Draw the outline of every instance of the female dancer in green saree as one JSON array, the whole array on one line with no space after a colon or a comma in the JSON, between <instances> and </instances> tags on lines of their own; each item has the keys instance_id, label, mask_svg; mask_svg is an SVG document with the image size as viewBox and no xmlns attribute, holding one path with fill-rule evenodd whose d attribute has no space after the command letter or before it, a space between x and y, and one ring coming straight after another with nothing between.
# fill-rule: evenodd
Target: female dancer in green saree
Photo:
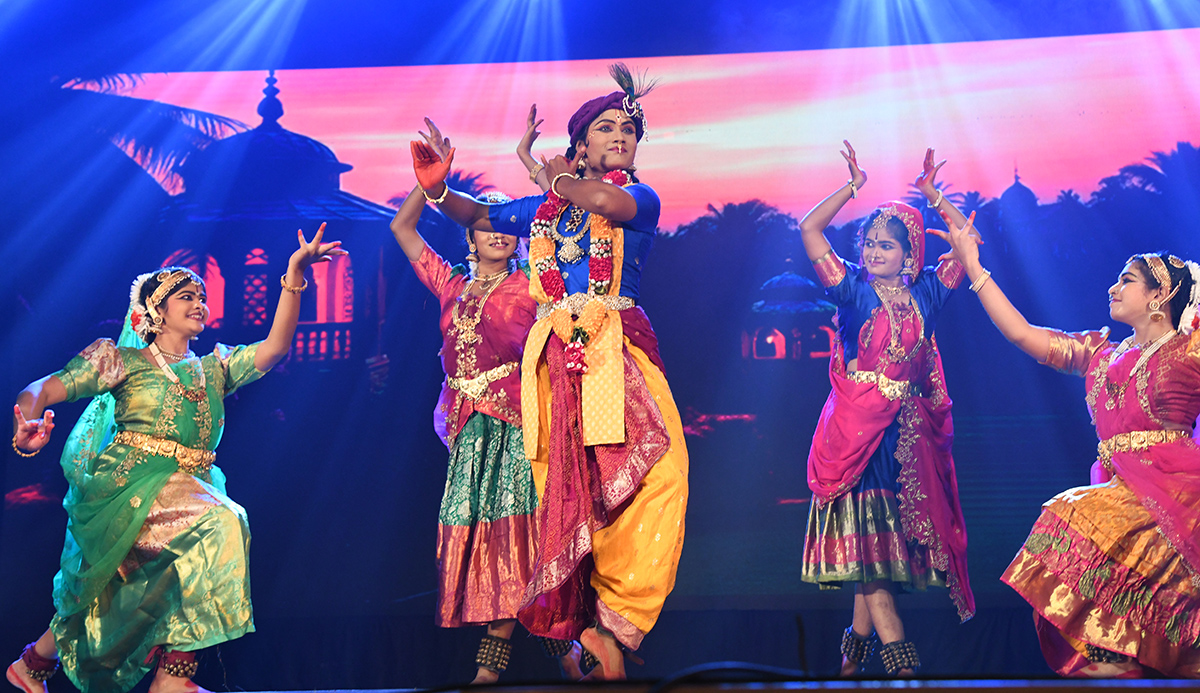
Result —
<instances>
[{"instance_id":1,"label":"female dancer in green saree","mask_svg":"<svg viewBox=\"0 0 1200 693\"><path fill-rule=\"evenodd\" d=\"M211 353L198 358L187 346L204 328L208 315L203 280L187 268L170 267L139 276L132 286L130 306L119 343L98 339L59 371L34 382L19 394L14 412L13 450L28 458L48 444L54 426L52 404L89 397L94 398L67 439L61 462L69 487L64 503L69 522L59 572L54 581L55 615L48 630L7 669L8 682L28 693L46 693L45 682L61 663L69 678L84 693L124 693L139 682L160 656L150 693L194 693L195 651L239 637L253 629L247 565L249 534L245 511L226 495L224 474L213 464L224 423L223 398L265 374L287 354L296 328L306 267L345 253L338 242L322 243L324 224L310 243L298 232L300 246L291 256L271 330L261 343L232 347L218 344Z\"/></svg>"}]
</instances>

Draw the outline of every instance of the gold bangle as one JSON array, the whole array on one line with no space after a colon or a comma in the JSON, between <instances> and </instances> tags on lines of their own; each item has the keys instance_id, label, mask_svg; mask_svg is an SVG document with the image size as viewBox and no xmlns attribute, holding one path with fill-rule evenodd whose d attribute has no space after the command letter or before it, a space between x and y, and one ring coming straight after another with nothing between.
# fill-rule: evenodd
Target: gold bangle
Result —
<instances>
[{"instance_id":1,"label":"gold bangle","mask_svg":"<svg viewBox=\"0 0 1200 693\"><path fill-rule=\"evenodd\" d=\"M852 199L856 199L858 192L857 186L854 184L852 179L847 181L847 185L849 185L851 190L851 195Z\"/></svg>"},{"instance_id":2,"label":"gold bangle","mask_svg":"<svg viewBox=\"0 0 1200 693\"><path fill-rule=\"evenodd\" d=\"M282 289L294 294L300 294L307 288L308 284L306 277L301 286L297 287L290 285L286 282L286 274L280 276L280 284Z\"/></svg>"},{"instance_id":3,"label":"gold bangle","mask_svg":"<svg viewBox=\"0 0 1200 693\"><path fill-rule=\"evenodd\" d=\"M445 201L448 194L449 189L448 185L443 182L444 187L441 195L436 198L431 197L427 191L422 188L422 192L427 200L435 204L440 204Z\"/></svg>"},{"instance_id":4,"label":"gold bangle","mask_svg":"<svg viewBox=\"0 0 1200 693\"><path fill-rule=\"evenodd\" d=\"M35 456L40 453L41 449L39 449L31 453L26 452L19 448L16 441L16 435L14 434L12 441L12 447L15 452L20 456L26 458L30 458Z\"/></svg>"},{"instance_id":5,"label":"gold bangle","mask_svg":"<svg viewBox=\"0 0 1200 693\"><path fill-rule=\"evenodd\" d=\"M556 175L553 179L550 186L551 192L560 197L564 197L559 193L558 194L556 187L557 183L561 178L566 177L574 178L574 174L569 172L564 172Z\"/></svg>"},{"instance_id":6,"label":"gold bangle","mask_svg":"<svg viewBox=\"0 0 1200 693\"><path fill-rule=\"evenodd\" d=\"M529 175L531 182L536 183L536 178L539 173L545 168L541 163L535 163L534 167L530 168Z\"/></svg>"},{"instance_id":7,"label":"gold bangle","mask_svg":"<svg viewBox=\"0 0 1200 693\"><path fill-rule=\"evenodd\" d=\"M969 287L973 292L978 293L988 280L992 274L986 268L983 272Z\"/></svg>"},{"instance_id":8,"label":"gold bangle","mask_svg":"<svg viewBox=\"0 0 1200 693\"><path fill-rule=\"evenodd\" d=\"M940 205L944 198L943 195L943 191L940 189L937 190L938 194L936 200L933 202L928 204L929 207L936 210Z\"/></svg>"}]
</instances>

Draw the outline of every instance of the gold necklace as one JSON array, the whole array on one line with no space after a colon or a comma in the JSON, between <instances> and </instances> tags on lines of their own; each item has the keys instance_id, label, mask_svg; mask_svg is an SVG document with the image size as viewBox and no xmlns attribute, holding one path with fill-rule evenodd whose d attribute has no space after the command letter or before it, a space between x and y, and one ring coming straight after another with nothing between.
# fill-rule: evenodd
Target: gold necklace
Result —
<instances>
[{"instance_id":1,"label":"gold necklace","mask_svg":"<svg viewBox=\"0 0 1200 693\"><path fill-rule=\"evenodd\" d=\"M907 290L907 286L902 285L898 287L889 286L884 284L877 278L871 281L872 286L881 294L880 298L883 298L882 293L892 297L898 297L904 294Z\"/></svg>"},{"instance_id":2,"label":"gold necklace","mask_svg":"<svg viewBox=\"0 0 1200 693\"><path fill-rule=\"evenodd\" d=\"M1124 394L1130 382L1133 382L1139 372L1153 355L1175 335L1176 331L1172 329L1153 341L1146 344L1135 344L1133 336L1128 337L1119 344L1110 354L1101 371L1102 384L1108 396L1105 406L1107 410L1112 411L1118 406L1118 400L1122 407L1124 403ZM1142 353L1127 377L1121 383L1113 383L1109 378L1108 369L1119 356L1135 347L1142 349Z\"/></svg>"},{"instance_id":3,"label":"gold necklace","mask_svg":"<svg viewBox=\"0 0 1200 693\"><path fill-rule=\"evenodd\" d=\"M580 207L573 204L570 208L570 214L564 227L564 232L560 233L557 229L557 222L550 227L550 234L561 246L558 251L558 256L561 260L570 264L578 264L585 254L578 242L590 227L590 217L588 223L576 233L575 230L582 224L584 212Z\"/></svg>"},{"instance_id":4,"label":"gold necklace","mask_svg":"<svg viewBox=\"0 0 1200 693\"><path fill-rule=\"evenodd\" d=\"M482 317L484 304L492 292L504 282L500 281L491 281L497 278L504 278L510 273L506 270L502 273L488 275L487 281L491 282L478 301L478 308L473 315L463 316L460 312L460 306L475 295L470 293L472 286L479 278L473 278L467 282L462 293L453 306L451 316L452 323L456 330L460 353L468 346L476 344L482 341L482 336L477 333L476 329Z\"/></svg>"},{"instance_id":5,"label":"gold necklace","mask_svg":"<svg viewBox=\"0 0 1200 693\"><path fill-rule=\"evenodd\" d=\"M890 332L888 346L884 352L891 357L892 363L901 363L909 360L917 354L924 342L923 318L918 307L912 303L908 304L914 311L917 320L918 340L911 351L906 354L902 342L902 322L894 307L895 302L887 300L879 290L883 289L892 295L901 295L908 287L897 288L884 285L873 279L871 285L875 290L888 316Z\"/></svg>"},{"instance_id":6,"label":"gold necklace","mask_svg":"<svg viewBox=\"0 0 1200 693\"><path fill-rule=\"evenodd\" d=\"M494 273L485 275L474 274L471 281L489 282L499 278L506 277L510 272L508 268L506 268Z\"/></svg>"}]
</instances>

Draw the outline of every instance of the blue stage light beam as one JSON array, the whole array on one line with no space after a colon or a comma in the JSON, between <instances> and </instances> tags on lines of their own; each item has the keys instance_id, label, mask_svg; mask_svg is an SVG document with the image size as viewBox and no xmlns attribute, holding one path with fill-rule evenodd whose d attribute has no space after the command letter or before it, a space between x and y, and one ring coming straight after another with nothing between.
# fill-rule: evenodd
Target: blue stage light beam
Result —
<instances>
[{"instance_id":1,"label":"blue stage light beam","mask_svg":"<svg viewBox=\"0 0 1200 693\"><path fill-rule=\"evenodd\" d=\"M443 29L430 41L418 62L426 64L448 64L545 61L561 60L567 56L565 23L561 0L469 0L456 12L446 17Z\"/></svg>"},{"instance_id":2,"label":"blue stage light beam","mask_svg":"<svg viewBox=\"0 0 1200 693\"><path fill-rule=\"evenodd\" d=\"M830 47L838 48L845 47L921 44L966 41L990 40L1019 34L1019 30L1003 12L986 0L968 3L956 2L952 0L843 0L830 33Z\"/></svg>"}]
</instances>

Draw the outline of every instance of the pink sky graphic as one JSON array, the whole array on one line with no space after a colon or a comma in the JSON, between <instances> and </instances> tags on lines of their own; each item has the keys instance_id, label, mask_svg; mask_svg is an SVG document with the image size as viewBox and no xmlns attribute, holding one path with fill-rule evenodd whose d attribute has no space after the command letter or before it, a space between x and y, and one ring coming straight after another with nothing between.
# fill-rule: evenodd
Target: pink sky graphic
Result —
<instances>
[{"instance_id":1,"label":"pink sky graphic","mask_svg":"<svg viewBox=\"0 0 1200 693\"><path fill-rule=\"evenodd\" d=\"M1105 176L1183 141L1200 142L1200 29L1043 39L792 52L629 59L627 64L660 80L660 86L643 100L650 128L637 153L638 176L657 190L664 204L659 226L670 230L705 213L707 206L758 198L798 217L848 178L839 150L843 139L850 139L870 179L861 196L843 210L839 222L860 216L879 202L907 195L927 146L949 160L940 177L956 191L975 190L994 198L1012 184L1015 165L1024 183L1046 202L1068 188L1087 197ZM537 192L514 154L531 103L545 121L534 154L554 155L565 151L567 118L585 100L614 90L603 60L537 63L295 70L277 72L284 127L326 143L353 170L342 176L342 189L379 203L409 191L415 183L408 146L429 115L457 147L455 168L485 175L485 181L515 197ZM129 94L230 116L253 126L266 72L148 74Z\"/></svg>"}]
</instances>

